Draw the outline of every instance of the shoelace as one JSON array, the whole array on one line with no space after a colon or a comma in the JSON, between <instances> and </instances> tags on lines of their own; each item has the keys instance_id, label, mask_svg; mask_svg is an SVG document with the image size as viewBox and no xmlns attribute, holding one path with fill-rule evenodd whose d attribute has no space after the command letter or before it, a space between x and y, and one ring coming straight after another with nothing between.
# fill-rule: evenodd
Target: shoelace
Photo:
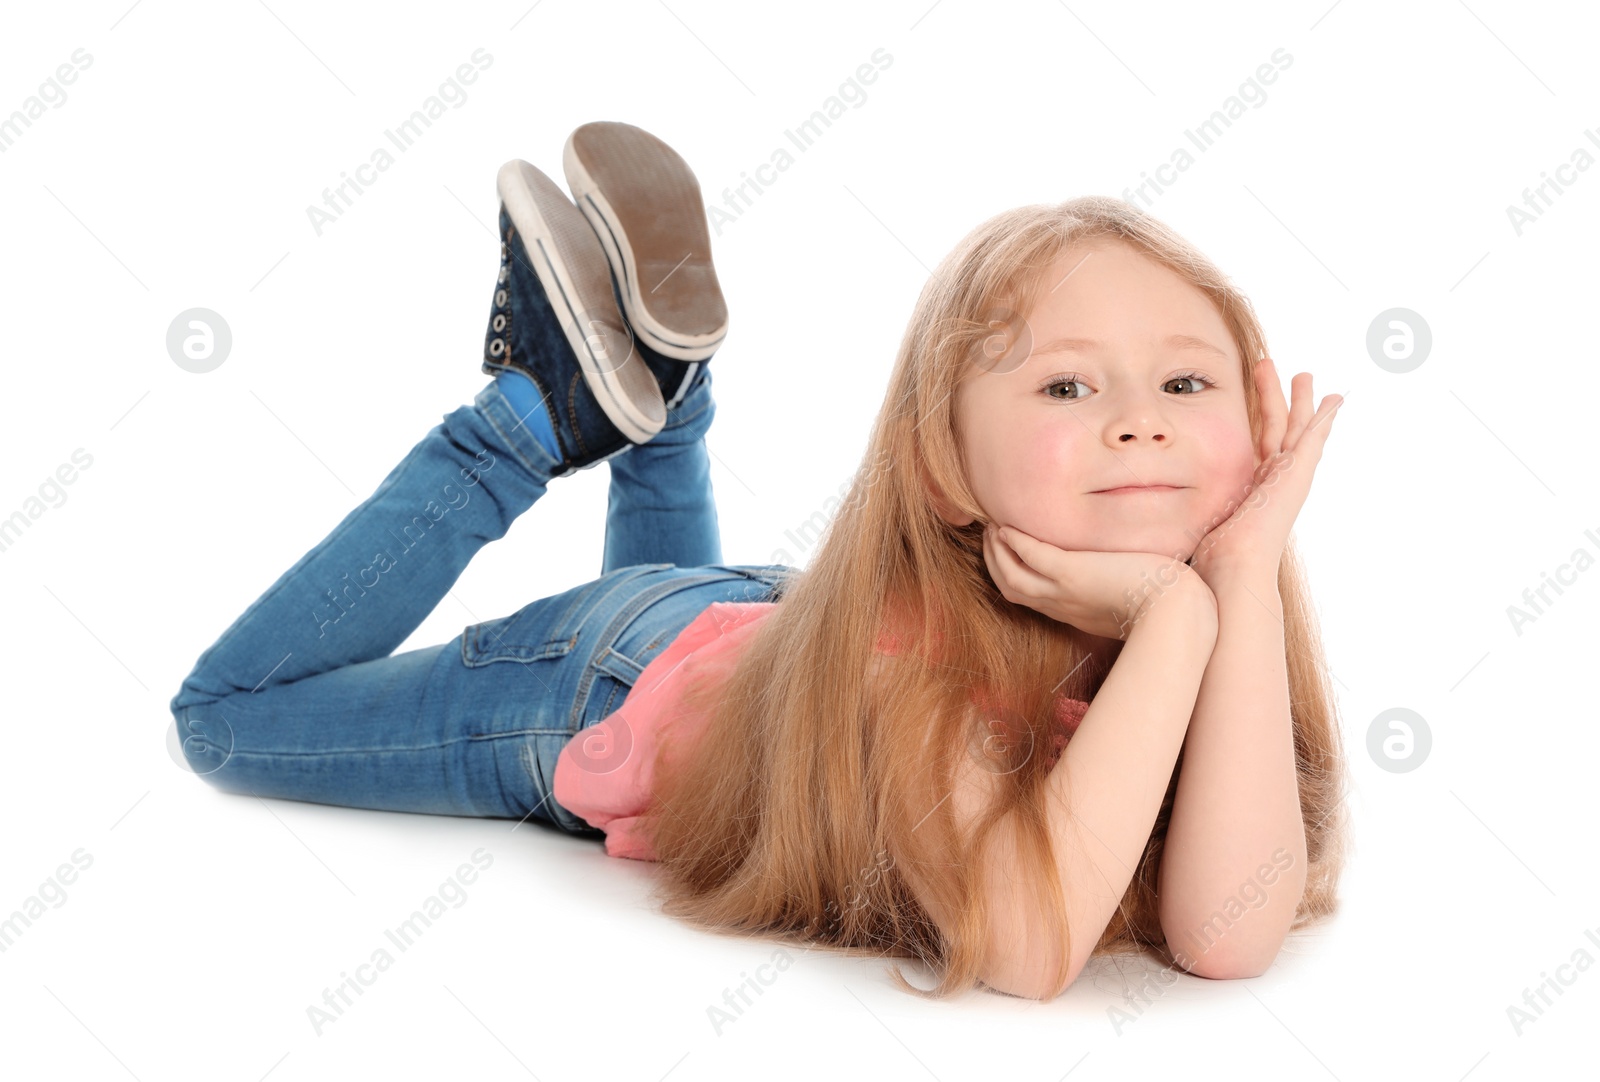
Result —
<instances>
[{"instance_id":1,"label":"shoelace","mask_svg":"<svg viewBox=\"0 0 1600 1082\"><path fill-rule=\"evenodd\" d=\"M491 340L488 349L489 355L492 359L499 360L509 352L507 329L510 321L510 312L508 301L509 260L510 256L508 243L503 241L501 245L501 263L498 275L499 287L495 294L494 301L496 310L492 318L491 326L494 333L499 336Z\"/></svg>"}]
</instances>

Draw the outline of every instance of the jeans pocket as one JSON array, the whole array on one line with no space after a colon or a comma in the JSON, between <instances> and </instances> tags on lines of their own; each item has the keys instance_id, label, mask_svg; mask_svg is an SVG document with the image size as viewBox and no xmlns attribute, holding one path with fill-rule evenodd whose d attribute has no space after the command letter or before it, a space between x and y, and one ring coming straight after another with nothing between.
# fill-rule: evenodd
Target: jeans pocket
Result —
<instances>
[{"instance_id":1,"label":"jeans pocket","mask_svg":"<svg viewBox=\"0 0 1600 1082\"><path fill-rule=\"evenodd\" d=\"M541 641L527 642L517 633L522 614L518 614L470 626L463 632L462 641L463 662L469 667L477 667L503 661L522 662L558 658L570 653L576 643L576 636L547 638Z\"/></svg>"},{"instance_id":2,"label":"jeans pocket","mask_svg":"<svg viewBox=\"0 0 1600 1082\"><path fill-rule=\"evenodd\" d=\"M461 637L462 663L474 668L499 662L523 662L563 658L577 646L593 610L612 594L608 588L624 576L633 577L653 569L668 568L670 563L629 567L563 592L530 603L510 615L467 627Z\"/></svg>"},{"instance_id":3,"label":"jeans pocket","mask_svg":"<svg viewBox=\"0 0 1600 1082\"><path fill-rule=\"evenodd\" d=\"M514 779L518 800L540 808L539 814L574 832L585 828L583 821L554 800L553 781L560 755L572 738L618 711L646 668L710 603L768 601L786 569L780 565L714 565L683 567L663 563L634 565L617 569L567 592L535 601L511 615L469 626L460 637L463 664L481 674L479 700L471 705L475 736L494 739L501 778Z\"/></svg>"},{"instance_id":4,"label":"jeans pocket","mask_svg":"<svg viewBox=\"0 0 1600 1082\"><path fill-rule=\"evenodd\" d=\"M596 686L607 693L616 687L631 688L643 670L663 652L685 628L714 602L748 603L770 601L779 596L791 568L780 565L732 565L716 564L693 567L667 566L640 580L638 592L619 611L599 640L591 662Z\"/></svg>"}]
</instances>

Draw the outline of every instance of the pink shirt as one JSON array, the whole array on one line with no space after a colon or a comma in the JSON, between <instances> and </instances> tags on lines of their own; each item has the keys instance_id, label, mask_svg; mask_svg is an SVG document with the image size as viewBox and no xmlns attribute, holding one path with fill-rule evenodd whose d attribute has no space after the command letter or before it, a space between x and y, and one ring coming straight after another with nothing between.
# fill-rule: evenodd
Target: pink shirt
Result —
<instances>
[{"instance_id":1,"label":"pink shirt","mask_svg":"<svg viewBox=\"0 0 1600 1082\"><path fill-rule=\"evenodd\" d=\"M714 602L690 623L642 671L617 710L574 736L559 755L552 788L558 804L604 832L607 855L648 861L658 859L639 821L650 805L657 749L666 735L692 741L703 729L709 713L681 708L679 700L690 674L706 674L717 683L730 675L740 648L780 602ZM1057 701L1058 730L1049 757L1052 764L1081 720L1089 704L1063 695ZM881 651L895 653L894 636L885 634L877 645Z\"/></svg>"}]
</instances>

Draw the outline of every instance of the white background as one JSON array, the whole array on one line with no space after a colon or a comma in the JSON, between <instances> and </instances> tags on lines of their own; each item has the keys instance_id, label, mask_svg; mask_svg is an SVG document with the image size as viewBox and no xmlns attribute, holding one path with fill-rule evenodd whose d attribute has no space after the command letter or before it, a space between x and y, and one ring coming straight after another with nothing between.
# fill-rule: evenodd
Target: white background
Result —
<instances>
[{"instance_id":1,"label":"white background","mask_svg":"<svg viewBox=\"0 0 1600 1082\"><path fill-rule=\"evenodd\" d=\"M7 7L0 39L0 116L18 107L79 47L94 57L67 95L0 154L0 331L5 393L0 518L16 513L80 447L94 462L0 557L5 670L0 917L21 905L79 848L94 862L0 957L0 1068L8 1075L101 1078L867 1078L1513 1078L1591 1074L1600 971L1586 970L1519 1036L1506 1010L1581 950L1600 959L1600 882L1593 859L1597 570L1584 573L1518 634L1506 611L1581 548L1600 556L1594 465L1594 260L1600 169L1589 169L1518 236L1505 211L1599 132L1594 13L1575 3L1242 4L712 3L401 5L118 2ZM565 136L588 119L628 120L668 140L716 202L881 47L894 58L865 96L713 242L733 321L715 365L719 415L709 437L728 562L807 562L788 532L831 503L858 464L907 315L930 267L973 225L1003 208L1091 193L1122 196L1281 47L1293 58L1266 94L1149 208L1207 252L1254 299L1281 370L1348 397L1295 533L1312 575L1350 756L1356 845L1338 918L1292 939L1266 976L1227 983L1184 977L1121 1031L1109 1019L1138 967L1102 967L1048 1005L983 992L933 1005L894 991L877 963L802 954L721 1034L706 1011L772 955L771 946L691 932L646 904L650 866L606 858L597 843L496 821L381 813L222 795L176 767L164 748L171 694L218 633L370 491L426 430L475 394L494 272L495 170L517 156L558 177ZM431 645L600 573L607 468L565 479L476 562L403 648ZM469 895L319 1037L305 1014L479 846L496 857ZM480 46L494 58L476 85L319 237L305 213ZM166 326L189 307L213 308L232 326L232 355L210 375L183 372L166 354ZM1413 309L1432 327L1433 352L1416 371L1392 375L1367 354L1367 326L1391 307ZM1414 771L1384 770L1366 750L1373 719L1398 706L1426 719L1433 749Z\"/></svg>"}]
</instances>

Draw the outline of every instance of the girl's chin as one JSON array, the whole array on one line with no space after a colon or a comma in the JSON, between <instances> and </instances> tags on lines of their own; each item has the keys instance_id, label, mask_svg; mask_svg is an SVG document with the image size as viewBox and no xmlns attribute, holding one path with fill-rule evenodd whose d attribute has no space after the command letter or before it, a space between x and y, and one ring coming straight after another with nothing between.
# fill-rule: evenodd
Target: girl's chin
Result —
<instances>
[{"instance_id":1,"label":"girl's chin","mask_svg":"<svg viewBox=\"0 0 1600 1082\"><path fill-rule=\"evenodd\" d=\"M1058 541L1049 542L1060 548L1077 551L1128 552L1154 553L1172 556L1186 562L1194 552L1194 540L1169 529L1145 531L1108 529L1094 533L1086 533L1076 529Z\"/></svg>"}]
</instances>

